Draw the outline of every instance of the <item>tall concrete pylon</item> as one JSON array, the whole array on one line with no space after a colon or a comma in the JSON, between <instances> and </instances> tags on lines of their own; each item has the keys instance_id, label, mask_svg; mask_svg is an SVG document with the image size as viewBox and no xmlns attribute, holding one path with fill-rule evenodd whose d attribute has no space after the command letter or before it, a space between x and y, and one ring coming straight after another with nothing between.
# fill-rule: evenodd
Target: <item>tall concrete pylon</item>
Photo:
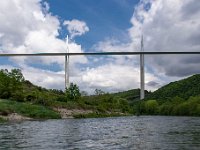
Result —
<instances>
[{"instance_id":1,"label":"tall concrete pylon","mask_svg":"<svg viewBox=\"0 0 200 150\"><path fill-rule=\"evenodd\" d=\"M140 98L141 100L144 99L145 95L145 83L144 68L144 54L140 54ZM141 52L145 51L144 50L143 40L143 36L142 34L141 43Z\"/></svg>"},{"instance_id":2,"label":"tall concrete pylon","mask_svg":"<svg viewBox=\"0 0 200 150\"><path fill-rule=\"evenodd\" d=\"M69 44L68 46L69 43L68 34L66 39L67 47L67 54L65 56L65 87L66 89L69 88L70 84L69 86L69 54L68 56L69 50Z\"/></svg>"}]
</instances>

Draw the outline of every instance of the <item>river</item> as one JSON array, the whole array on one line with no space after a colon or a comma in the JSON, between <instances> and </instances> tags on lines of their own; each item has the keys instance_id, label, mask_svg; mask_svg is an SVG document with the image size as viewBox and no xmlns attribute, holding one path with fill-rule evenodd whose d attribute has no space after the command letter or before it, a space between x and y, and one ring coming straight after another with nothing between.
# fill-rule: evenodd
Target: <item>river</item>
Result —
<instances>
[{"instance_id":1,"label":"river","mask_svg":"<svg viewBox=\"0 0 200 150\"><path fill-rule=\"evenodd\" d=\"M136 150L142 149L146 150L151 149L161 149L165 150L178 149L200 149L200 117L176 117L154 116L142 116L138 117L134 116L132 117L118 117L108 118L86 119L74 119L56 120L34 121L26 121L18 123L12 123L0 124L0 149L4 150L11 149L21 149L34 150L38 149L53 150L60 150L65 149L70 150L74 149L93 150L109 149L116 150L118 149L127 150L137 149Z\"/></svg>"}]
</instances>

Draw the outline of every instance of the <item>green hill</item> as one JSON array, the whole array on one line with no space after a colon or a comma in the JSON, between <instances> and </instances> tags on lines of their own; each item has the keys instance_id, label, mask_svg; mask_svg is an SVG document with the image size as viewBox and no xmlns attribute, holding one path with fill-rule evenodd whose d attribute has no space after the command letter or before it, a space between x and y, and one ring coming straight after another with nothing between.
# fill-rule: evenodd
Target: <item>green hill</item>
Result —
<instances>
[{"instance_id":1,"label":"green hill","mask_svg":"<svg viewBox=\"0 0 200 150\"><path fill-rule=\"evenodd\" d=\"M88 114L76 114L75 117L93 117L114 116L134 114L155 115L181 115L200 116L200 75L198 74L185 79L179 81L173 82L163 87L152 93L145 91L146 96L145 100L139 101L140 89L134 89L130 90L111 94L102 92L98 92L94 95L87 96L81 95L78 86L75 84L71 83L69 88L64 91L60 90L52 89L47 89L37 86L33 84L29 81L25 80L22 73L20 69L13 69L9 71L5 69L0 71L0 99L7 99L0 102L0 121L2 121L1 115L8 115L12 113L16 112L22 115L35 118L56 118L53 116L59 117L54 110L59 108L69 110L69 109L73 110L89 110L92 112ZM44 110L45 109L46 114L42 116Z\"/></svg>"},{"instance_id":2,"label":"green hill","mask_svg":"<svg viewBox=\"0 0 200 150\"><path fill-rule=\"evenodd\" d=\"M167 101L165 100L170 100L175 97L179 97L186 100L190 97L193 96L199 96L200 94L200 74L195 74L197 75L194 75L185 79L180 80L178 81L172 82L160 88L154 92L149 95L148 95L146 99L151 99L162 100Z\"/></svg>"},{"instance_id":3,"label":"green hill","mask_svg":"<svg viewBox=\"0 0 200 150\"><path fill-rule=\"evenodd\" d=\"M85 96L81 96L78 86L75 84L71 83L69 88L64 91L60 90L52 89L48 89L37 86L33 84L29 81L25 79L20 69L13 69L9 71L6 69L2 69L0 72L0 99L4 99L0 104L0 118L2 114L4 117L9 115L15 112L19 114L34 118L56 118L52 116L60 117L55 115L53 111L59 111L59 109L63 109L75 111L81 110L72 114L76 117L93 117L114 116L127 115L133 113L132 109L129 104L128 100L125 98L130 98L131 95L137 97L139 90L130 92L131 91L119 93L115 96L111 94L100 93L96 95ZM85 114L81 114L82 110L89 110L93 113ZM47 111L47 115L41 115L44 107ZM32 114L33 110L37 113Z\"/></svg>"},{"instance_id":4,"label":"green hill","mask_svg":"<svg viewBox=\"0 0 200 150\"><path fill-rule=\"evenodd\" d=\"M130 90L116 93L112 93L111 95L117 97L123 98L129 101L130 102L131 102L135 101L140 100L140 89L132 89ZM149 95L150 94L146 89L145 91L145 95Z\"/></svg>"},{"instance_id":5,"label":"green hill","mask_svg":"<svg viewBox=\"0 0 200 150\"><path fill-rule=\"evenodd\" d=\"M172 82L162 87L156 91L148 95L144 100L134 104L134 108L135 108L138 114L149 115L166 115L187 116L200 116L200 75L198 74L197 74L190 77L178 81Z\"/></svg>"},{"instance_id":6,"label":"green hill","mask_svg":"<svg viewBox=\"0 0 200 150\"><path fill-rule=\"evenodd\" d=\"M139 99L140 93L140 89L134 89L130 90L121 92L111 94L114 96L117 96L123 98L124 98L130 101L134 99Z\"/></svg>"}]
</instances>

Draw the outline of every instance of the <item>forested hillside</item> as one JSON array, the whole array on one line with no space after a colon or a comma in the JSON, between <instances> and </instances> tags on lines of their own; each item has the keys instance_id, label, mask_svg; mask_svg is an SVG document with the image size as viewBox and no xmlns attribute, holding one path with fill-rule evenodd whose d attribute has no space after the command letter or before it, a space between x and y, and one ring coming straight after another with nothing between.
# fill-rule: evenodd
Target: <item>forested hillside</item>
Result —
<instances>
[{"instance_id":1,"label":"forested hillside","mask_svg":"<svg viewBox=\"0 0 200 150\"><path fill-rule=\"evenodd\" d=\"M8 69L3 69L1 70L0 71L0 98L5 99L9 99L21 102L30 101L28 102L41 103L46 103L50 100L54 100L58 99L64 95L64 93L62 90L48 89L43 88L39 86L37 86L31 83L30 81L26 80L25 79L20 69L13 69L10 71L6 70Z\"/></svg>"},{"instance_id":2,"label":"forested hillside","mask_svg":"<svg viewBox=\"0 0 200 150\"><path fill-rule=\"evenodd\" d=\"M145 99L145 100L140 102L135 105L134 106L138 113L141 114L161 115L165 115L194 116L200 116L200 75L198 74L197 74L190 77L174 82L170 83L167 85L162 87L156 91L148 95Z\"/></svg>"},{"instance_id":3,"label":"forested hillside","mask_svg":"<svg viewBox=\"0 0 200 150\"><path fill-rule=\"evenodd\" d=\"M117 96L123 98L124 98L130 102L132 102L140 99L140 89L134 89L130 90L121 92L111 94L114 96ZM149 93L146 89L145 91L145 95L149 95L150 93L150 91Z\"/></svg>"},{"instance_id":4,"label":"forested hillside","mask_svg":"<svg viewBox=\"0 0 200 150\"><path fill-rule=\"evenodd\" d=\"M192 96L196 96L200 95L200 74L196 74L188 78L174 82L170 83L167 85L160 88L156 91L147 96L147 99L166 100L170 100L175 97L179 97L183 99L187 99Z\"/></svg>"}]
</instances>

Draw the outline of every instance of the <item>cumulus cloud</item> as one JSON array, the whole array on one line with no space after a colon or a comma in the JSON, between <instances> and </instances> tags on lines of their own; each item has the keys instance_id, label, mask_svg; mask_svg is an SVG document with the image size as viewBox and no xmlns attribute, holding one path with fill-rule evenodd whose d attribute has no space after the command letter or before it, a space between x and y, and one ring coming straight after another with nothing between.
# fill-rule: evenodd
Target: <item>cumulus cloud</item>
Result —
<instances>
[{"instance_id":1,"label":"cumulus cloud","mask_svg":"<svg viewBox=\"0 0 200 150\"><path fill-rule=\"evenodd\" d=\"M141 35L144 34L144 47L145 51L200 51L200 12L199 10L200 0L189 0L185 1L179 0L141 0L134 10L133 16L130 20L132 24L131 28L127 29L128 33L127 36L130 41L124 43L118 40L109 37L105 40L97 43L92 47L97 51L140 51L140 45ZM11 0L7 1L0 1L0 15L0 22L4 22L0 26L0 53L28 53L51 52L67 52L67 46L66 41L58 38L60 29L64 25L70 33L71 39L84 34L89 31L89 27L87 26L86 22L74 19L60 22L58 18L50 13L48 3L43 3L42 0L31 0L27 1L19 0ZM96 88L100 88L106 91L119 91L139 87L139 56L119 56L96 58L92 58L90 63L86 57L81 56L79 57L70 57L70 81L77 83L82 89L91 91ZM146 88L151 90L155 89L169 81L178 79L178 78L200 72L200 60L199 56L194 56L145 56L146 72L145 76L146 80ZM64 58L60 57L50 58L52 57L35 57L31 58L24 57L20 58L12 58L13 61L17 62L22 69L26 78L36 84L50 88L57 88L64 87ZM35 62L47 65L57 64L61 69L57 72L30 67ZM80 45L70 40L69 45L70 52L84 52ZM87 69L78 67L77 64L85 64L89 66Z\"/></svg>"},{"instance_id":2,"label":"cumulus cloud","mask_svg":"<svg viewBox=\"0 0 200 150\"><path fill-rule=\"evenodd\" d=\"M132 42L134 43L142 33L144 34L145 51L200 51L200 40L199 42L200 32L199 28L200 26L200 11L196 8L200 5L200 1L196 0L189 0L185 1L179 0L174 1L172 0L160 0L156 1L150 0L143 0L137 7L131 20L133 27L129 29L129 33L132 38ZM181 77L189 75L200 72L200 69L196 66L200 63L196 61L191 61L188 64L188 60L199 59L200 57L194 56L161 56L160 58L156 57L148 57L147 64L151 64L153 67L151 68L157 69L156 73L162 71L168 76L176 76ZM150 6L148 10L146 6Z\"/></svg>"},{"instance_id":3,"label":"cumulus cloud","mask_svg":"<svg viewBox=\"0 0 200 150\"><path fill-rule=\"evenodd\" d=\"M133 15L131 19L132 27L128 29L128 36L131 40L131 42L125 43L111 39L107 38L106 40L102 41L95 45L96 50L101 51L140 51L140 46L141 36L144 35L144 47L145 51L200 51L200 18L200 11L198 6L200 5L200 1L196 0L189 0L185 1L179 0L173 1L175 0L141 0L137 6L135 7ZM155 89L168 82L179 79L181 77L190 75L196 73L200 73L200 68L198 67L200 64L200 57L192 55L184 56L185 55L177 56L173 56L170 55L166 56L145 56L146 74L150 74L155 77L146 82L146 87L151 89ZM137 67L139 61L137 57L121 57L121 59L115 57L115 63L120 61L124 68L132 61L134 63L134 67ZM134 73L133 69L131 75L140 70L136 69ZM120 83L119 78L116 82ZM130 88L127 82L126 86ZM135 87L136 85L132 86Z\"/></svg>"},{"instance_id":4,"label":"cumulus cloud","mask_svg":"<svg viewBox=\"0 0 200 150\"><path fill-rule=\"evenodd\" d=\"M25 2L21 0L17 1L11 0L6 2L0 1L0 13L5 14L0 16L0 21L5 23L0 25L0 40L1 50L0 48L1 53L35 53L48 52L52 53L61 52L67 52L67 45L65 41L58 38L59 32L58 32L61 27L61 24L57 17L52 15L49 11L49 6L46 2L44 3L40 0L31 0ZM56 63L62 65L65 60L60 57L55 57L54 59L50 59L47 57L38 57L37 61L47 64ZM70 52L82 52L81 46L76 43L71 41L69 45ZM73 57L71 62L78 63L82 63L81 62L85 63L87 61L85 57L79 57L79 59L73 59ZM20 62L31 61L32 59L24 57L22 58L12 59ZM12 11L8 11L8 8L12 9ZM44 7L41 6L44 4Z\"/></svg>"},{"instance_id":5,"label":"cumulus cloud","mask_svg":"<svg viewBox=\"0 0 200 150\"><path fill-rule=\"evenodd\" d=\"M67 29L69 32L72 39L77 36L80 36L84 34L89 31L89 27L87 25L84 21L81 21L79 20L74 19L70 21L68 20L64 21L63 25L67 27Z\"/></svg>"},{"instance_id":6,"label":"cumulus cloud","mask_svg":"<svg viewBox=\"0 0 200 150\"><path fill-rule=\"evenodd\" d=\"M49 7L48 3L41 0L31 0L27 1L21 0L16 1L14 0L7 1L0 1L0 22L4 22L0 24L0 53L46 53L67 52L67 46L70 52L83 52L81 45L80 45L70 40L68 45L66 41L58 38L59 34L62 24L57 17L52 15L49 11ZM26 78L36 84L50 88L57 88L61 87L64 88L64 57L14 57L10 59L22 69L24 74ZM70 63L71 73L79 71L73 67L78 63L82 64L87 63L87 58L83 56L75 57L70 57ZM60 67L59 72L55 72L47 70L48 69L43 70L39 68L32 68L30 64L49 65L55 64Z\"/></svg>"},{"instance_id":7,"label":"cumulus cloud","mask_svg":"<svg viewBox=\"0 0 200 150\"><path fill-rule=\"evenodd\" d=\"M60 72L56 72L48 70L42 70L38 68L34 68L29 66L21 66L23 67L18 67L21 69L26 80L30 80L33 84L44 87L52 88L63 89L64 87L63 81L64 77L64 73L62 71ZM15 68L14 66L8 65L0 65L0 69L8 69L10 72L10 70Z\"/></svg>"},{"instance_id":8,"label":"cumulus cloud","mask_svg":"<svg viewBox=\"0 0 200 150\"><path fill-rule=\"evenodd\" d=\"M133 65L128 64L130 65L117 64L110 62L110 63L94 68L89 68L83 72L82 81L85 82L90 89L94 89L97 87L98 87L105 91L109 91L114 92L121 91L125 90L139 87L140 78L139 80L140 74L139 69ZM153 80L157 80L157 79L154 75L147 73L146 76L146 83ZM152 87L147 85L148 87L146 88L153 90L157 89L154 87L153 89Z\"/></svg>"},{"instance_id":9,"label":"cumulus cloud","mask_svg":"<svg viewBox=\"0 0 200 150\"><path fill-rule=\"evenodd\" d=\"M27 1L19 0L17 1L11 0L7 1L1 1L0 4L0 13L4 15L0 15L0 21L2 22L0 26L0 33L3 35L0 40L2 45L6 48L10 48L13 46L19 46L23 44L28 34L29 33L33 31L39 31L43 29L51 36L57 36L58 34L58 29L60 24L58 19L50 14L48 13L43 13L40 2L39 0L33 0Z\"/></svg>"}]
</instances>

